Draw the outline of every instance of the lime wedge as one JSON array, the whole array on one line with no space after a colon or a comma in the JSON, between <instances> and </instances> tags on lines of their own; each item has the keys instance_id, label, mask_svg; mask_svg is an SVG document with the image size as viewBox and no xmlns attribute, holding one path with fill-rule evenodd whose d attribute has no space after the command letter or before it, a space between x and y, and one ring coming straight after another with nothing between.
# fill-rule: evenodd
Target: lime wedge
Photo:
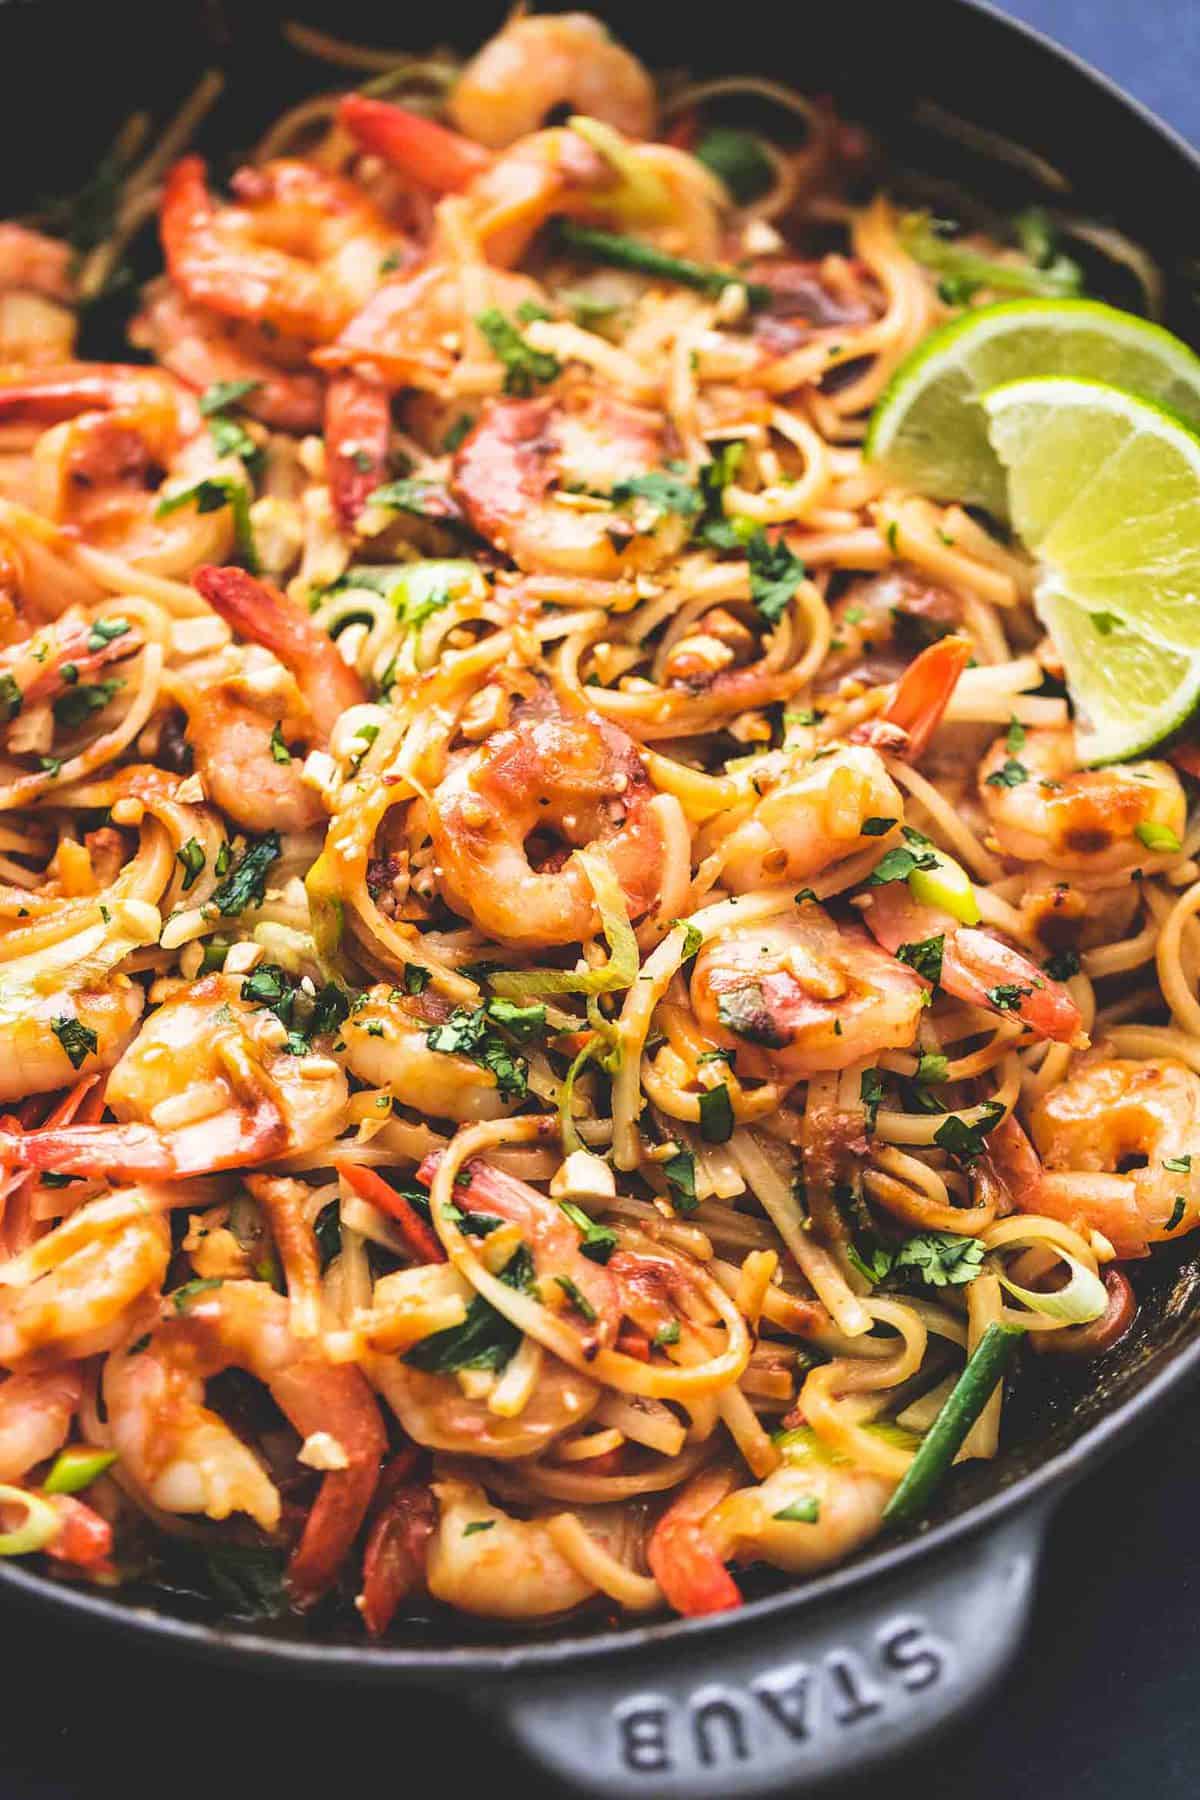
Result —
<instances>
[{"instance_id":1,"label":"lime wedge","mask_svg":"<svg viewBox=\"0 0 1200 1800\"><path fill-rule=\"evenodd\" d=\"M1109 383L1156 400L1200 425L1200 358L1167 330L1114 308L1089 300L1030 299L1007 302L970 311L931 334L902 364L875 408L866 442L866 455L902 484L932 497L980 505L1002 520L1008 517L1006 483L988 440L986 422L976 402L989 389L1030 376L1070 376Z\"/></svg>"},{"instance_id":2,"label":"lime wedge","mask_svg":"<svg viewBox=\"0 0 1200 1800\"><path fill-rule=\"evenodd\" d=\"M1187 423L1156 404L1098 382L1052 376L1011 382L986 393L980 402L992 445L1007 474L1011 517L1017 533L1042 566L1035 605L1063 660L1077 718L1080 754L1089 764L1137 756L1183 723L1200 700L1200 436Z\"/></svg>"}]
</instances>

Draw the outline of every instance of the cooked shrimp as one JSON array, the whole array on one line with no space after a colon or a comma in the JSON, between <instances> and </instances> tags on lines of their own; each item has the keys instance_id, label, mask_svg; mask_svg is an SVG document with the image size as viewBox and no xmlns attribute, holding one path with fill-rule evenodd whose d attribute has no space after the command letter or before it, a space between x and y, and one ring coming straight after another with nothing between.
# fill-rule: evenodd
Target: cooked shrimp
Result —
<instances>
[{"instance_id":1,"label":"cooked shrimp","mask_svg":"<svg viewBox=\"0 0 1200 1800\"><path fill-rule=\"evenodd\" d=\"M873 889L862 916L875 941L894 955L903 945L916 945L934 939L942 940L941 971L937 984L957 998L1004 1017L1015 1018L1039 1036L1079 1046L1084 1044L1081 1015L1067 988L1024 953L988 931L964 926L945 910L916 902L902 880Z\"/></svg>"},{"instance_id":2,"label":"cooked shrimp","mask_svg":"<svg viewBox=\"0 0 1200 1800\"><path fill-rule=\"evenodd\" d=\"M618 482L649 473L661 465L665 446L661 419L592 390L577 390L563 400L499 401L490 405L456 454L452 488L473 528L524 569L610 579L655 565L678 551L687 529L683 519L648 506L640 516L635 505L594 503L584 511L566 503L572 489L607 496Z\"/></svg>"},{"instance_id":3,"label":"cooked shrimp","mask_svg":"<svg viewBox=\"0 0 1200 1800\"><path fill-rule=\"evenodd\" d=\"M684 1616L699 1616L740 1607L742 1600L740 1591L725 1566L725 1558L715 1546L706 1530L706 1521L732 1485L733 1477L727 1469L704 1470L685 1486L655 1524L647 1545L647 1562L670 1605Z\"/></svg>"},{"instance_id":4,"label":"cooked shrimp","mask_svg":"<svg viewBox=\"0 0 1200 1800\"><path fill-rule=\"evenodd\" d=\"M249 322L227 319L205 307L191 304L173 284L166 280L151 284L144 292L142 309L129 326L130 342L151 352L162 366L200 393L219 383L253 383L239 398L238 406L270 427L296 433L318 430L322 416L322 382L306 365L307 346L257 334Z\"/></svg>"},{"instance_id":5,"label":"cooked shrimp","mask_svg":"<svg viewBox=\"0 0 1200 1800\"><path fill-rule=\"evenodd\" d=\"M793 1081L823 1071L835 1071L874 1057L882 1050L908 1047L913 1042L924 1005L923 985L910 969L875 948L860 927L839 925L818 905L806 901L795 918L772 919L722 933L700 950L692 977L691 996L696 1015L712 1040L736 1051L738 1072Z\"/></svg>"},{"instance_id":6,"label":"cooked shrimp","mask_svg":"<svg viewBox=\"0 0 1200 1800\"><path fill-rule=\"evenodd\" d=\"M836 648L824 659L816 684L818 693L836 688L848 678L875 687L899 681L917 651L961 630L963 609L959 596L936 585L915 570L902 565L854 581L829 609Z\"/></svg>"},{"instance_id":7,"label":"cooked shrimp","mask_svg":"<svg viewBox=\"0 0 1200 1800\"><path fill-rule=\"evenodd\" d=\"M705 1520L703 1531L723 1560L766 1563L793 1574L808 1574L841 1560L877 1533L895 1482L835 1460L807 1443L805 1433L795 1433L783 1445L784 1462L761 1484L734 1492L718 1504Z\"/></svg>"},{"instance_id":8,"label":"cooked shrimp","mask_svg":"<svg viewBox=\"0 0 1200 1800\"><path fill-rule=\"evenodd\" d=\"M438 1523L429 1546L426 1575L429 1591L435 1598L473 1615L508 1620L538 1620L571 1610L592 1597L598 1590L560 1554L542 1518L517 1520L490 1503L482 1487L463 1480L441 1480L432 1485L438 1505ZM589 1513L589 1526L594 1530L598 1508ZM619 1522L614 1522L612 1536L621 1536Z\"/></svg>"},{"instance_id":9,"label":"cooked shrimp","mask_svg":"<svg viewBox=\"0 0 1200 1800\"><path fill-rule=\"evenodd\" d=\"M362 1592L355 1602L369 1633L376 1638L385 1632L402 1600L418 1586L424 1586L429 1544L436 1526L436 1508L428 1480L415 1474L422 1457L411 1445L400 1451L386 1466L378 1486L363 1555Z\"/></svg>"},{"instance_id":10,"label":"cooked shrimp","mask_svg":"<svg viewBox=\"0 0 1200 1800\"><path fill-rule=\"evenodd\" d=\"M446 1453L509 1460L540 1455L560 1436L586 1419L601 1399L600 1387L556 1358L544 1352L537 1380L527 1404L512 1418L490 1411L486 1398L473 1398L464 1392L456 1376L428 1373L397 1356L373 1355L366 1365L369 1377L407 1433L417 1444ZM387 1294L380 1296L377 1289L377 1304L386 1304Z\"/></svg>"},{"instance_id":11,"label":"cooked shrimp","mask_svg":"<svg viewBox=\"0 0 1200 1800\"><path fill-rule=\"evenodd\" d=\"M78 324L76 314L68 307L37 293L22 291L4 291L0 287L0 365L23 369L60 364L73 356Z\"/></svg>"},{"instance_id":12,"label":"cooked shrimp","mask_svg":"<svg viewBox=\"0 0 1200 1800\"><path fill-rule=\"evenodd\" d=\"M165 1216L137 1194L89 1201L0 1271L0 1365L15 1368L53 1358L78 1358L106 1352L127 1336L131 1320L143 1317L140 1303L157 1297L170 1255L170 1234ZM124 1197L140 1203L140 1211L118 1204Z\"/></svg>"},{"instance_id":13,"label":"cooked shrimp","mask_svg":"<svg viewBox=\"0 0 1200 1800\"><path fill-rule=\"evenodd\" d=\"M391 423L390 396L382 384L350 371L332 378L327 388L324 431L329 483L337 517L345 529L352 530L371 493L387 480Z\"/></svg>"},{"instance_id":14,"label":"cooked shrimp","mask_svg":"<svg viewBox=\"0 0 1200 1800\"><path fill-rule=\"evenodd\" d=\"M122 365L67 364L24 373L20 378L0 382L0 422L23 421L48 425L33 451L36 508L58 524L74 527L89 544L121 554L151 572L167 575L183 573L202 560L223 556L232 545L233 527L228 507L204 513L191 506L159 515L165 469L175 477L201 478L213 468L216 454L199 432L200 414L192 392L164 370Z\"/></svg>"},{"instance_id":15,"label":"cooked shrimp","mask_svg":"<svg viewBox=\"0 0 1200 1800\"><path fill-rule=\"evenodd\" d=\"M551 833L572 850L594 845L609 858L634 918L650 910L657 893L663 847L648 778L634 744L617 728L593 714L571 715L538 700L478 748L456 754L432 798L428 821L436 857L439 887L450 905L491 937L514 945L545 946L583 942L600 927L594 898L583 866L569 852L551 851L537 868L531 863L528 845L532 833Z\"/></svg>"},{"instance_id":16,"label":"cooked shrimp","mask_svg":"<svg viewBox=\"0 0 1200 1800\"><path fill-rule=\"evenodd\" d=\"M894 684L880 716L853 729L852 741L874 745L914 762L922 756L939 725L955 687L972 654L972 645L967 637L949 635L923 649Z\"/></svg>"},{"instance_id":17,"label":"cooked shrimp","mask_svg":"<svg viewBox=\"0 0 1200 1800\"><path fill-rule=\"evenodd\" d=\"M1186 827L1186 797L1176 773L1166 762L1146 761L1088 770L1079 767L1073 727L1028 731L1018 752L1010 753L1001 738L979 765L979 788L991 829L1006 855L1064 871L1099 874L1134 867L1144 861L1157 833L1166 832L1179 841Z\"/></svg>"},{"instance_id":18,"label":"cooked shrimp","mask_svg":"<svg viewBox=\"0 0 1200 1800\"><path fill-rule=\"evenodd\" d=\"M455 126L477 142L499 150L534 131L561 107L596 118L637 139L655 135L656 100L653 82L639 61L613 38L601 21L581 12L550 16L515 16L467 63L452 92L448 108Z\"/></svg>"},{"instance_id":19,"label":"cooked shrimp","mask_svg":"<svg viewBox=\"0 0 1200 1800\"><path fill-rule=\"evenodd\" d=\"M71 273L74 253L69 244L19 224L7 221L0 223L0 293L18 291L35 293L51 300L68 303L76 297L75 283Z\"/></svg>"},{"instance_id":20,"label":"cooked shrimp","mask_svg":"<svg viewBox=\"0 0 1200 1800\"><path fill-rule=\"evenodd\" d=\"M870 846L862 828L870 820L899 820L903 815L903 799L877 753L866 747L842 746L815 761L785 767L783 779L755 807L753 813L722 842L725 883L738 892L776 883L804 879Z\"/></svg>"},{"instance_id":21,"label":"cooked shrimp","mask_svg":"<svg viewBox=\"0 0 1200 1800\"><path fill-rule=\"evenodd\" d=\"M266 1162L329 1142L341 1130L348 1093L345 1078L335 1061L317 1051L292 1055L284 1028L274 1014L243 999L237 976L209 975L169 999L151 1015L110 1076L105 1098L120 1123L25 1132L0 1131L0 1150L13 1162L68 1174L99 1174L171 1180L212 1170Z\"/></svg>"},{"instance_id":22,"label":"cooked shrimp","mask_svg":"<svg viewBox=\"0 0 1200 1800\"><path fill-rule=\"evenodd\" d=\"M467 1181L459 1180L455 1187L456 1203L464 1210L517 1224L539 1280L545 1280L548 1291L562 1285L560 1278L566 1278L587 1307L574 1307L589 1358L597 1348L615 1340L621 1311L618 1286L606 1267L589 1259L583 1252L578 1231L552 1198L502 1170L479 1160L466 1164ZM431 1182L441 1155L427 1159L418 1172L419 1178Z\"/></svg>"},{"instance_id":23,"label":"cooked shrimp","mask_svg":"<svg viewBox=\"0 0 1200 1800\"><path fill-rule=\"evenodd\" d=\"M120 1351L105 1364L104 1393L113 1441L125 1472L163 1511L226 1519L234 1510L248 1513L265 1531L276 1531L281 1517L280 1494L257 1457L205 1403L205 1383L228 1367L241 1367L260 1381L303 1440L318 1432L335 1439L345 1463L326 1475L288 1567L289 1583L297 1603L312 1603L335 1578L370 1505L387 1442L378 1409L367 1382L355 1367L329 1365L290 1332L288 1302L264 1283L235 1281L178 1302L153 1330L148 1346Z\"/></svg>"},{"instance_id":24,"label":"cooked shrimp","mask_svg":"<svg viewBox=\"0 0 1200 1800\"><path fill-rule=\"evenodd\" d=\"M364 150L383 159L394 169L435 193L458 192L494 165L492 155L475 142L422 115L383 100L351 92L340 99L337 111L338 122Z\"/></svg>"},{"instance_id":25,"label":"cooked shrimp","mask_svg":"<svg viewBox=\"0 0 1200 1800\"><path fill-rule=\"evenodd\" d=\"M1192 1231L1200 1220L1200 1077L1180 1062L1162 1057L1154 1060L1104 1059L1088 1061L1038 1100L1030 1115L1030 1132L1047 1173L1039 1184L1023 1183L1015 1195L1019 1206L1100 1230L1123 1256L1144 1254L1146 1245Z\"/></svg>"},{"instance_id":26,"label":"cooked shrimp","mask_svg":"<svg viewBox=\"0 0 1200 1800\"><path fill-rule=\"evenodd\" d=\"M406 998L382 983L369 991L364 1004L353 1012L343 1028L345 1062L353 1074L370 1086L390 1091L397 1101L433 1118L467 1122L506 1116L513 1103L500 1094L494 1073L462 1055L430 1049L427 1036L438 1022L438 1010L421 997Z\"/></svg>"},{"instance_id":27,"label":"cooked shrimp","mask_svg":"<svg viewBox=\"0 0 1200 1800\"><path fill-rule=\"evenodd\" d=\"M82 1372L77 1364L66 1363L54 1368L11 1375L0 1386L0 1482L10 1483L19 1481L37 1464L54 1455L66 1441L82 1392Z\"/></svg>"},{"instance_id":28,"label":"cooked shrimp","mask_svg":"<svg viewBox=\"0 0 1200 1800\"><path fill-rule=\"evenodd\" d=\"M118 968L130 951L156 941L162 924L156 909L139 902L116 900L106 907L108 920L100 916L25 954L18 953L25 940L19 929L0 939L0 1099L13 1100L57 1089L72 1078L72 1070L85 1074L114 1066L134 1033L144 1005L143 989Z\"/></svg>"},{"instance_id":29,"label":"cooked shrimp","mask_svg":"<svg viewBox=\"0 0 1200 1800\"><path fill-rule=\"evenodd\" d=\"M303 830L326 817L320 798L301 781L302 757L290 754L293 744L323 747L343 711L367 698L358 674L343 661L334 643L278 590L235 567L201 567L192 578L198 591L239 636L272 651L293 680L270 686L237 676L193 690L188 683L177 683L178 696L188 715L188 733L206 789L229 815L249 830Z\"/></svg>"},{"instance_id":30,"label":"cooked shrimp","mask_svg":"<svg viewBox=\"0 0 1200 1800\"><path fill-rule=\"evenodd\" d=\"M236 203L222 206L208 191L203 160L189 155L174 166L165 182L160 219L162 240L169 273L188 299L223 315L272 326L287 336L320 344L333 339L383 279L382 267L401 244L400 235L357 186L299 161L282 159L238 171L231 184Z\"/></svg>"},{"instance_id":31,"label":"cooked shrimp","mask_svg":"<svg viewBox=\"0 0 1200 1800\"><path fill-rule=\"evenodd\" d=\"M395 389L414 387L427 394L441 394L456 366L462 346L464 315L463 284L459 271L435 261L414 271L403 272L385 282L333 343L313 353L313 361L325 369L353 368ZM488 277L493 304L510 317L524 301L538 302L542 290L529 276L498 270Z\"/></svg>"},{"instance_id":32,"label":"cooked shrimp","mask_svg":"<svg viewBox=\"0 0 1200 1800\"><path fill-rule=\"evenodd\" d=\"M34 636L0 649L0 734L6 735L10 725L36 707L45 705L69 689L84 684L103 667L131 656L143 647L141 635L123 620L124 629L111 636L105 631L97 632L91 619L80 609L72 607Z\"/></svg>"}]
</instances>

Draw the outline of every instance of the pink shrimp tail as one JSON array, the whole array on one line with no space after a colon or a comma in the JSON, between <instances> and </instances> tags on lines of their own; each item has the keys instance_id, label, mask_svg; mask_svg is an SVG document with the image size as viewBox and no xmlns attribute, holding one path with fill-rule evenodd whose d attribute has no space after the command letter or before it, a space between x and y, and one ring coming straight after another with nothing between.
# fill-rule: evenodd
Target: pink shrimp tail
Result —
<instances>
[{"instance_id":1,"label":"pink shrimp tail","mask_svg":"<svg viewBox=\"0 0 1200 1800\"><path fill-rule=\"evenodd\" d=\"M269 649L296 677L319 731L327 736L343 711L368 699L358 674L346 664L331 640L277 588L234 566L204 565L191 578L198 592L240 637Z\"/></svg>"}]
</instances>

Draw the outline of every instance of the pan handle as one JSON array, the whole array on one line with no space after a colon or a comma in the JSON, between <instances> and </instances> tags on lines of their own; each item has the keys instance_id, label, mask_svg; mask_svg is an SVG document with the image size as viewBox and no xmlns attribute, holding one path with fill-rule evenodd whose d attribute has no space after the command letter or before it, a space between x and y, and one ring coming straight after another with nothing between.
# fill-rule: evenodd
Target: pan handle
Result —
<instances>
[{"instance_id":1,"label":"pan handle","mask_svg":"<svg viewBox=\"0 0 1200 1800\"><path fill-rule=\"evenodd\" d=\"M747 1621L744 1629L666 1639L634 1653L516 1675L480 1697L517 1748L574 1794L622 1800L752 1800L752 1796L797 1795L910 1748L981 1699L1013 1659L1026 1624L1048 1509L1044 1504L897 1573L811 1611Z\"/></svg>"}]
</instances>

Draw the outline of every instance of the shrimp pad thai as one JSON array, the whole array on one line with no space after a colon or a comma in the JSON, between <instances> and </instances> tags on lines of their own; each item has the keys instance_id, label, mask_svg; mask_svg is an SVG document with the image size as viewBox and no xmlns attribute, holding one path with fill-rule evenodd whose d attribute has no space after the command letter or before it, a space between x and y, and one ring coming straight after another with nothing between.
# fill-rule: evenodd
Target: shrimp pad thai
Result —
<instances>
[{"instance_id":1,"label":"shrimp pad thai","mask_svg":"<svg viewBox=\"0 0 1200 1800\"><path fill-rule=\"evenodd\" d=\"M929 1516L969 1461L999 1454L1008 1390L1115 1345L1138 1312L1126 1267L1200 1225L1200 825L1191 806L1200 750L1187 736L1200 658L1179 594L1186 478L1145 504L1165 522L1151 586L1086 573L1083 537L1122 567L1138 558L1114 469L1145 410L1183 469L1200 407L1200 364L1161 328L1083 297L1097 244L1035 208L984 230L905 209L868 135L824 103L762 79L656 80L589 15L517 15L470 60L366 49L290 28L319 89L232 160L201 158L217 74L167 124L131 119L85 197L0 227L0 1548L59 1579L110 1586L180 1570L228 1614L351 1606L366 1633L454 1613L519 1626L737 1608L755 1564L802 1578ZM75 343L134 252L119 361L82 360ZM1107 481L1109 517L1068 529ZM1074 419L1070 456L1044 449Z\"/></svg>"}]
</instances>

